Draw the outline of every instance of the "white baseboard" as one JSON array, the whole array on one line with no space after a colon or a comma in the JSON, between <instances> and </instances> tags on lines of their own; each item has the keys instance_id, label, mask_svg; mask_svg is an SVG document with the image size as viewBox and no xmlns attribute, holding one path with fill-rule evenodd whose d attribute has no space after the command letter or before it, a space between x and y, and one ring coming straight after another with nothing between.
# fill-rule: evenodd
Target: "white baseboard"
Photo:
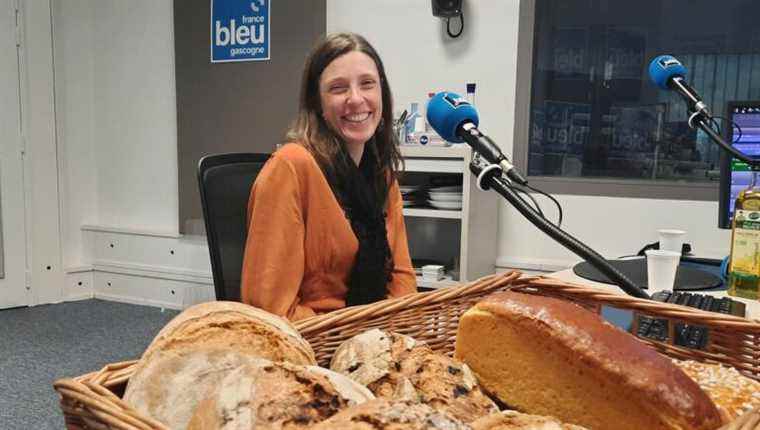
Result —
<instances>
[{"instance_id":1,"label":"white baseboard","mask_svg":"<svg viewBox=\"0 0 760 430\"><path fill-rule=\"evenodd\" d=\"M100 293L96 293L94 298L104 300L122 303L149 306L165 309L183 310L186 306L175 303L163 301L146 299L144 298L131 295L117 295Z\"/></svg>"},{"instance_id":2,"label":"white baseboard","mask_svg":"<svg viewBox=\"0 0 760 430\"><path fill-rule=\"evenodd\" d=\"M155 276L156 270L145 269L139 271L133 268L127 271L116 272L112 270L102 271L95 265L95 280L94 284L95 298L120 302L174 309L184 309L195 304L215 299L213 284L193 281L188 281L184 271L179 271L173 274L168 271L163 271L160 276Z\"/></svg>"},{"instance_id":3,"label":"white baseboard","mask_svg":"<svg viewBox=\"0 0 760 430\"><path fill-rule=\"evenodd\" d=\"M213 278L211 273L196 270L135 263L107 260L96 260L93 264L94 270L98 272L120 274L141 277L194 283L206 285L213 285Z\"/></svg>"},{"instance_id":4,"label":"white baseboard","mask_svg":"<svg viewBox=\"0 0 760 430\"><path fill-rule=\"evenodd\" d=\"M82 231L88 231L98 233L112 233L135 236L147 236L169 238L179 238L183 236L177 231L157 231L138 228L114 226L94 225L86 225L88 224L80 226Z\"/></svg>"},{"instance_id":5,"label":"white baseboard","mask_svg":"<svg viewBox=\"0 0 760 430\"><path fill-rule=\"evenodd\" d=\"M71 294L66 296L64 300L67 302L78 301L87 300L95 298L93 293L86 293L84 294Z\"/></svg>"},{"instance_id":6,"label":"white baseboard","mask_svg":"<svg viewBox=\"0 0 760 430\"><path fill-rule=\"evenodd\" d=\"M90 299L94 298L93 275L92 267L83 267L71 268L65 268L64 271L65 275L64 280L65 284L63 289L65 301L74 301Z\"/></svg>"},{"instance_id":7,"label":"white baseboard","mask_svg":"<svg viewBox=\"0 0 760 430\"><path fill-rule=\"evenodd\" d=\"M98 299L170 309L183 309L195 304L215 299L208 249L205 238L177 234L173 232L158 232L112 226L82 226L88 259L81 267L73 267L69 269L71 279L68 283L69 293L82 293L88 285L93 297Z\"/></svg>"}]
</instances>

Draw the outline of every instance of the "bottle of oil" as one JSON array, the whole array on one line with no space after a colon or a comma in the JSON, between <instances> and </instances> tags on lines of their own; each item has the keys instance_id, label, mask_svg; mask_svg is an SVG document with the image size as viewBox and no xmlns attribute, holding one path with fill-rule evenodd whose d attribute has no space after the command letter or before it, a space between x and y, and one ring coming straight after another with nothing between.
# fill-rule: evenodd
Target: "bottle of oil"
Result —
<instances>
[{"instance_id":1,"label":"bottle of oil","mask_svg":"<svg viewBox=\"0 0 760 430\"><path fill-rule=\"evenodd\" d=\"M760 182L757 177L760 172L753 168L749 187L741 192L736 200L732 228L730 267L728 273L728 294L734 296L750 299L760 299Z\"/></svg>"}]
</instances>

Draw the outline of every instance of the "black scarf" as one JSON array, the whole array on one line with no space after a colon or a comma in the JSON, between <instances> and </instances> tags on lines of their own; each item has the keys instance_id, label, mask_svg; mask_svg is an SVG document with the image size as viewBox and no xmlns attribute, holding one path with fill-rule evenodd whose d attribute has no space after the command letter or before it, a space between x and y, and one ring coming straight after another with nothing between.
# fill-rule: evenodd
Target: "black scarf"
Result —
<instances>
[{"instance_id":1,"label":"black scarf","mask_svg":"<svg viewBox=\"0 0 760 430\"><path fill-rule=\"evenodd\" d=\"M368 145L364 150L361 162L358 168L345 149L342 152L335 172L325 172L334 194L344 210L359 244L357 255L350 276L346 301L347 306L366 304L384 299L387 294L386 284L392 279L393 264L386 229L384 208L388 186L377 186L377 160Z\"/></svg>"}]
</instances>

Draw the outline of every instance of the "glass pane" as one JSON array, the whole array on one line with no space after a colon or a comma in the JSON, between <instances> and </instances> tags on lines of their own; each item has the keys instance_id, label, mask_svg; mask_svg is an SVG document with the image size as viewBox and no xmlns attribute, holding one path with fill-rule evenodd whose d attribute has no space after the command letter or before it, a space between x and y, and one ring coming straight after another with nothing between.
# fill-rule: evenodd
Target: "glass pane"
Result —
<instances>
[{"instance_id":1,"label":"glass pane","mask_svg":"<svg viewBox=\"0 0 760 430\"><path fill-rule=\"evenodd\" d=\"M528 168L530 175L549 176L648 179L652 180L709 181L718 179L719 148L702 133L688 129L685 103L674 93L660 90L648 81L648 64L656 55L669 54L679 59L689 71L687 79L716 115L724 116L728 101L760 99L760 27L753 20L760 16L760 2L749 0L724 0L718 3L708 0L642 0L634 2L623 0L536 0L536 9L531 104L531 123Z\"/></svg>"}]
</instances>

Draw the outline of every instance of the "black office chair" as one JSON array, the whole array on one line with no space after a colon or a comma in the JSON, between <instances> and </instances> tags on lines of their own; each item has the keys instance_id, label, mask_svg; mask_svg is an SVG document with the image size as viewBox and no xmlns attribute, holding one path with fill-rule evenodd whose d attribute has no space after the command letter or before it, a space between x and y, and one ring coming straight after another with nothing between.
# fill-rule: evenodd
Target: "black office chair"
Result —
<instances>
[{"instance_id":1,"label":"black office chair","mask_svg":"<svg viewBox=\"0 0 760 430\"><path fill-rule=\"evenodd\" d=\"M198 179L211 263L215 291L217 300L241 301L240 285L243 257L247 235L247 205L251 187L261 169L270 156L269 154L240 153L231 153L205 156L198 163Z\"/></svg>"}]
</instances>

